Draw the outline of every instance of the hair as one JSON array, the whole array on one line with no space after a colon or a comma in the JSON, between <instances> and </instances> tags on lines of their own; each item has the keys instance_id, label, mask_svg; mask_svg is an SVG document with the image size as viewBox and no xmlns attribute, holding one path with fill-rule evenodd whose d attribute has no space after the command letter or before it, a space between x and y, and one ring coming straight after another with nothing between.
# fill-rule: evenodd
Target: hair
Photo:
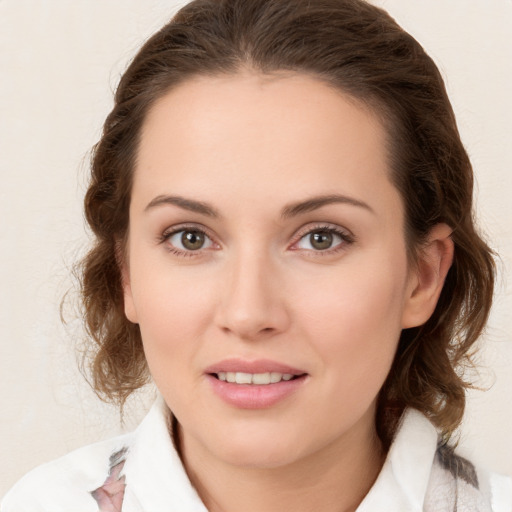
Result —
<instances>
[{"instance_id":1,"label":"hair","mask_svg":"<svg viewBox=\"0 0 512 512\"><path fill-rule=\"evenodd\" d=\"M370 107L387 128L391 180L401 194L405 210L405 239L413 262L433 225L446 222L453 230L454 258L434 313L423 326L402 330L393 366L379 396L376 421L380 437L388 442L404 407L413 407L424 413L448 438L463 418L466 388L472 385L464 380L464 369L471 360L473 346L485 326L492 300L495 271L493 254L475 228L472 203L473 175L470 161L460 139L453 113L440 72L421 46L384 11L361 0L194 0L178 11L174 18L143 45L121 78L115 94L115 105L106 120L101 138L93 150L90 183L85 199L86 219L94 235L94 245L81 263L81 292L90 350L91 383L100 397L123 405L129 394L150 380L138 325L128 322L124 313L122 278L119 263L128 229L130 196L141 128L152 105L174 87L198 76L233 75L247 68L263 75L286 71L311 75Z\"/></svg>"}]
</instances>

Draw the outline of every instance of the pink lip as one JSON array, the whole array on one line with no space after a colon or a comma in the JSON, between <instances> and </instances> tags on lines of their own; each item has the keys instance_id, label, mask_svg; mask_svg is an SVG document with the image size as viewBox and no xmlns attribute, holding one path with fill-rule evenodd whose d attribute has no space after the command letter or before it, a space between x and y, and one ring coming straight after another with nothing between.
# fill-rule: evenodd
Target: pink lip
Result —
<instances>
[{"instance_id":1,"label":"pink lip","mask_svg":"<svg viewBox=\"0 0 512 512\"><path fill-rule=\"evenodd\" d=\"M246 361L238 359L229 359L212 365L205 370L206 377L215 394L228 404L241 409L258 409L269 408L293 394L306 382L308 376L306 372L283 364L268 360ZM265 373L270 372L287 373L297 377L293 379L272 384L256 385L238 384L219 380L214 374L228 372L258 373Z\"/></svg>"},{"instance_id":2,"label":"pink lip","mask_svg":"<svg viewBox=\"0 0 512 512\"><path fill-rule=\"evenodd\" d=\"M205 369L205 373L210 374L222 372L262 373L273 372L296 375L302 375L306 373L305 371L283 364L270 360L263 359L251 361L248 361L240 359L227 359L212 365Z\"/></svg>"}]
</instances>

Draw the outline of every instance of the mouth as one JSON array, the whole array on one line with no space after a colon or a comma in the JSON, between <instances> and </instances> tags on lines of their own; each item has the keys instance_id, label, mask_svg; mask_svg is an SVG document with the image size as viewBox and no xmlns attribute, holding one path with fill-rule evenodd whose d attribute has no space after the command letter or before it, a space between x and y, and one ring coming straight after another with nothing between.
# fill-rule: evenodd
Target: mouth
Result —
<instances>
[{"instance_id":1,"label":"mouth","mask_svg":"<svg viewBox=\"0 0 512 512\"><path fill-rule=\"evenodd\" d=\"M220 381L236 384L238 384L262 386L279 383L283 381L288 381L295 380L306 375L305 373L297 374L274 372L255 373L239 372L230 372L220 371L215 373L210 373L210 375Z\"/></svg>"},{"instance_id":2,"label":"mouth","mask_svg":"<svg viewBox=\"0 0 512 512\"><path fill-rule=\"evenodd\" d=\"M275 361L263 359L249 361L238 358L231 358L219 362L205 369L205 374L213 392L229 405L241 409L266 409L282 402L286 403L287 398L292 396L305 386L309 379L309 374L300 369Z\"/></svg>"}]
</instances>

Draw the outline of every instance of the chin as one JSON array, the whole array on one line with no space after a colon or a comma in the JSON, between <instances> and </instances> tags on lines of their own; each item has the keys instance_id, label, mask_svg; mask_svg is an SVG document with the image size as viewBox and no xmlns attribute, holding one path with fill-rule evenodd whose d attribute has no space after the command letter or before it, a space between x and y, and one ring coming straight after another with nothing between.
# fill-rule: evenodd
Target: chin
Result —
<instances>
[{"instance_id":1,"label":"chin","mask_svg":"<svg viewBox=\"0 0 512 512\"><path fill-rule=\"evenodd\" d=\"M218 458L231 465L241 467L259 469L268 469L282 467L294 462L314 451L316 447L304 445L304 440L312 437L306 432L301 432L288 425L266 425L264 421L263 424L249 426L223 430L217 433L216 438L210 440L210 445Z\"/></svg>"}]
</instances>

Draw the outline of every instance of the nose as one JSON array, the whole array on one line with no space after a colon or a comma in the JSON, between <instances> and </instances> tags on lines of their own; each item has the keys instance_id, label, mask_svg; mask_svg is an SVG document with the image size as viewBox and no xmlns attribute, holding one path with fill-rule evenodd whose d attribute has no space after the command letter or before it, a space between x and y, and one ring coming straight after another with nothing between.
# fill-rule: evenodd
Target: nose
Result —
<instances>
[{"instance_id":1,"label":"nose","mask_svg":"<svg viewBox=\"0 0 512 512\"><path fill-rule=\"evenodd\" d=\"M276 264L262 254L257 253L238 257L227 265L221 296L216 313L216 323L224 332L232 334L243 340L255 340L267 338L286 330L289 326L290 318L285 302L285 292L279 270Z\"/></svg>"}]
</instances>

